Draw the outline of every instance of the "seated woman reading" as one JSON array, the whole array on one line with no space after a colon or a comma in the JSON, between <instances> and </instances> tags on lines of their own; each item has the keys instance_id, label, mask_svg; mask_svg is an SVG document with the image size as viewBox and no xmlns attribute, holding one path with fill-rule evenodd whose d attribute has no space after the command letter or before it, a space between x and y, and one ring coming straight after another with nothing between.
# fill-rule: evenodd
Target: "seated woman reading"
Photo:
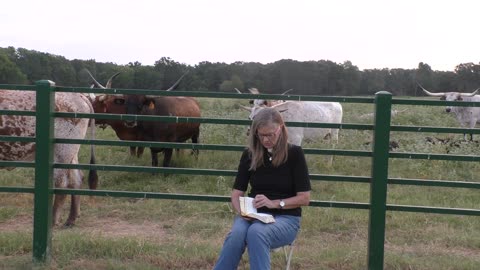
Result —
<instances>
[{"instance_id":1,"label":"seated woman reading","mask_svg":"<svg viewBox=\"0 0 480 270\"><path fill-rule=\"evenodd\" d=\"M242 153L231 195L231 203L237 214L234 218L233 225L224 242L221 252L214 269L219 270L237 269L243 253L247 248L251 270L263 270L270 269L270 250L292 243L299 231L302 211L301 206L309 205L311 188L308 169L302 148L288 143L288 133L281 115L277 110L270 108L265 108L255 116L252 123L248 140L248 148ZM267 213L274 216L275 222L271 223L264 223L260 220L242 216L239 199L244 196L250 184L250 191L248 196L253 198L253 207L257 208L258 213Z\"/></svg>"}]
</instances>

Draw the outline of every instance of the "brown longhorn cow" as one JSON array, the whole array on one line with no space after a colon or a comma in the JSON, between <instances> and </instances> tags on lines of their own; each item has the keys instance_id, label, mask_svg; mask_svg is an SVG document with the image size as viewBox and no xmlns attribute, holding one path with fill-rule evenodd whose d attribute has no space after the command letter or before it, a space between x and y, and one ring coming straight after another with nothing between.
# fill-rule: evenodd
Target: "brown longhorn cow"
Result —
<instances>
[{"instance_id":1,"label":"brown longhorn cow","mask_svg":"<svg viewBox=\"0 0 480 270\"><path fill-rule=\"evenodd\" d=\"M191 117L201 117L201 113L199 104L194 98L188 97L176 97L170 96L160 97L156 97L141 95L126 95L127 113L132 114L164 116ZM142 136L145 141L171 142L175 143L180 142L184 142L191 139L193 143L198 143L200 128L200 123L176 123L157 121L140 121L128 122L127 120L128 125L139 128ZM152 166L158 166L158 152L164 152L163 167L169 167L173 150L172 148L163 148L151 147ZM198 150L194 150L194 154L198 155Z\"/></svg>"},{"instance_id":2,"label":"brown longhorn cow","mask_svg":"<svg viewBox=\"0 0 480 270\"><path fill-rule=\"evenodd\" d=\"M127 113L123 98L118 99L117 96L123 97L123 95L99 95L94 98L93 105L95 113L123 114ZM124 121L120 120L100 119L96 119L96 125L98 125L104 130L108 125L113 129L120 140L142 141L138 127L129 127L125 125ZM120 72L114 74L107 82L105 86L99 83L87 69L87 71L92 80L91 88L95 87L104 89L111 88L113 79L118 76ZM144 151L144 147L140 147L130 146L130 155L133 156L141 157Z\"/></svg>"}]
</instances>

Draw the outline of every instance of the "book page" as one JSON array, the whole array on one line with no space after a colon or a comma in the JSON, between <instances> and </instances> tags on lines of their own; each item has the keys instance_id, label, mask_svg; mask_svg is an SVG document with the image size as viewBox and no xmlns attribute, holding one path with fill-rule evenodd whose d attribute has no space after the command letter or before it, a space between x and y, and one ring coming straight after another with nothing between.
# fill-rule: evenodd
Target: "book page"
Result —
<instances>
[{"instance_id":1,"label":"book page","mask_svg":"<svg viewBox=\"0 0 480 270\"><path fill-rule=\"evenodd\" d=\"M242 215L243 213L246 215L252 213L257 213L257 209L253 206L253 198L249 197L240 197L240 203Z\"/></svg>"},{"instance_id":2,"label":"book page","mask_svg":"<svg viewBox=\"0 0 480 270\"><path fill-rule=\"evenodd\" d=\"M275 222L275 220L273 216L269 214L265 213L258 213L256 208L253 205L253 198L249 197L240 197L239 199L241 211L241 215L257 219L265 223L271 223Z\"/></svg>"}]
</instances>

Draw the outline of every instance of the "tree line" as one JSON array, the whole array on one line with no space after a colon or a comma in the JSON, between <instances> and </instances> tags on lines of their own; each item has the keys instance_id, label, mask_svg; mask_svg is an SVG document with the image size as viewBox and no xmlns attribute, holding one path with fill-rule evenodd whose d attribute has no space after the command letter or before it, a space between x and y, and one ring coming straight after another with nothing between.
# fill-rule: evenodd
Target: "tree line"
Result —
<instances>
[{"instance_id":1,"label":"tree line","mask_svg":"<svg viewBox=\"0 0 480 270\"><path fill-rule=\"evenodd\" d=\"M177 89L185 91L209 91L232 92L236 88L245 92L250 88L258 88L261 93L281 93L289 89L294 89L293 94L338 96L371 95L379 91L388 91L397 96L423 96L417 83L434 92L458 91L470 92L480 86L480 64L462 63L456 66L454 71L434 71L427 63L419 62L417 69L366 69L362 71L348 60L340 64L328 60L312 61L299 61L286 59L267 64L252 62L236 62L229 64L218 62L214 63L205 61L192 66L177 62L168 57L162 57L152 65L143 65L139 62L131 62L124 66L109 62L103 63L93 60L69 60L65 57L23 48L0 48L0 84L33 84L36 80L49 79L62 86L87 87L92 83L86 70L90 71L100 83L104 84L115 72L122 72L113 82L114 88L141 89L167 89L186 72L189 71Z\"/></svg>"}]
</instances>

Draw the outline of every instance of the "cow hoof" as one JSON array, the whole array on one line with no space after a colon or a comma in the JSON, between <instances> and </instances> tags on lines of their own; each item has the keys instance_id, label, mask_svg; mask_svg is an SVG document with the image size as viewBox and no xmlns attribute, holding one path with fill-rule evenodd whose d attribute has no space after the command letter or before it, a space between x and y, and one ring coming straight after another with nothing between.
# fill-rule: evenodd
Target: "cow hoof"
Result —
<instances>
[{"instance_id":1,"label":"cow hoof","mask_svg":"<svg viewBox=\"0 0 480 270\"><path fill-rule=\"evenodd\" d=\"M74 225L74 222L69 222L67 221L63 226L63 228L70 228L74 227L75 223Z\"/></svg>"}]
</instances>

